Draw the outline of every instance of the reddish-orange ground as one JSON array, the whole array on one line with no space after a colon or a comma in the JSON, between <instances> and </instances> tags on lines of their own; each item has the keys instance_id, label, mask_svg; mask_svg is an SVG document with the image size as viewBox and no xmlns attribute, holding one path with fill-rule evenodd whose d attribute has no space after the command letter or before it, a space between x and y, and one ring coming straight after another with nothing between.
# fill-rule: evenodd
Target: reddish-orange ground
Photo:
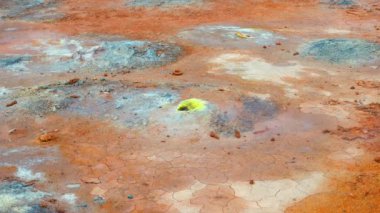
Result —
<instances>
[{"instance_id":1,"label":"reddish-orange ground","mask_svg":"<svg viewBox=\"0 0 380 213\"><path fill-rule=\"evenodd\" d=\"M159 88L169 88L178 91L181 99L196 97L206 100L222 110L241 107L244 97L254 94L268 94L278 107L278 114L270 118L259 120L252 130L240 133L241 137L218 135L219 139L210 136L208 126L202 123L196 130L186 130L187 125L180 123L161 122L169 114L156 114L150 115L158 122L141 129L131 129L110 120L88 116L53 113L41 116L20 113L8 118L9 107L0 113L0 149L9 150L24 146L46 150L52 147L58 148L57 160L54 164L42 164L33 168L45 174L47 181L32 183L38 189L63 193L70 191L64 186L70 183L81 183L81 187L74 192L80 200L89 204L85 209L73 209L63 202L50 203L60 211L75 212L188 212L253 212L252 208L260 212L340 212L365 213L380 212L380 116L379 99L380 65L377 61L372 67L359 67L337 66L302 58L297 53L297 42L310 39L336 37L357 38L380 42L380 3L368 0L362 2L371 6L371 10L359 7L345 9L320 6L319 1L309 0L270 1L217 0L209 1L200 7L192 6L166 9L154 8L127 8L121 0L64 0L59 6L58 10L66 15L63 19L45 22L25 22L15 19L0 22L1 55L24 51L14 47L25 45L33 46L35 41L49 33L66 36L101 35L112 35L135 39L173 42L181 46L184 51L177 61L161 67L154 67L135 72L88 72L14 75L9 72L0 72L0 88L31 87L66 82L72 78L87 79L92 82L104 81L125 83L130 88L151 90ZM176 36L184 30L206 24L220 24L259 28L275 32L289 38L278 45L248 49L234 49L195 44ZM275 65L290 61L296 63L301 61L306 70L315 76L303 73L297 78L285 78L288 84L266 81L243 79L239 76L212 72L217 65L209 61L227 53L259 57ZM242 195L247 192L233 184L246 183L245 187L259 186L277 187L282 180L303 182L308 173L320 172L325 181L315 182L315 189L290 202L274 199L268 209L256 204ZM17 178L13 175L17 169L17 165L1 165L0 177L4 180ZM19 158L35 158L26 152L19 155L0 157L1 161L10 162ZM96 94L103 101L112 101L116 97L110 92ZM297 98L289 98L286 88L289 83L298 91ZM101 195L107 201L102 205L93 204L94 195ZM349 34L326 33L326 29L348 29ZM178 69L184 74L179 76L170 73ZM46 132L50 135L44 142L40 137ZM16 32L4 30L12 27L19 28ZM182 131L170 131L175 127L183 127ZM293 186L289 186L290 194L294 193ZM343 110L346 114L343 119L340 114ZM203 186L195 190L197 184Z\"/></svg>"}]
</instances>

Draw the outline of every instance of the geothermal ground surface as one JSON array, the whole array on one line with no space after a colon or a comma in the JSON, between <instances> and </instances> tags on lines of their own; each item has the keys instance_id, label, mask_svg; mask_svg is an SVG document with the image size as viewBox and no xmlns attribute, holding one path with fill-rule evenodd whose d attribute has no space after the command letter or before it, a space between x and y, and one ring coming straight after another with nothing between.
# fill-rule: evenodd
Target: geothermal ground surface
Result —
<instances>
[{"instance_id":1,"label":"geothermal ground surface","mask_svg":"<svg viewBox=\"0 0 380 213\"><path fill-rule=\"evenodd\" d=\"M276 213L321 212L380 213L380 3L375 0L294 0L282 1L260 0L0 0L0 213L103 212L225 212Z\"/></svg>"}]
</instances>

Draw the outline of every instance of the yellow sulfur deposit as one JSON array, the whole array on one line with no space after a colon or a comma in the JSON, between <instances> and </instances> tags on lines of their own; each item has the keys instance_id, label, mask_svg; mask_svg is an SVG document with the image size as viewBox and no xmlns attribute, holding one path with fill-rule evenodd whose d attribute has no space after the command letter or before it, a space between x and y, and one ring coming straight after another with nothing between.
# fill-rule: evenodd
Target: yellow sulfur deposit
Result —
<instances>
[{"instance_id":1,"label":"yellow sulfur deposit","mask_svg":"<svg viewBox=\"0 0 380 213\"><path fill-rule=\"evenodd\" d=\"M181 101L177 108L178 111L201 111L205 109L206 107L206 101L201 100L201 99L192 98L190 99L183 100L182 103Z\"/></svg>"},{"instance_id":2,"label":"yellow sulfur deposit","mask_svg":"<svg viewBox=\"0 0 380 213\"><path fill-rule=\"evenodd\" d=\"M234 34L240 38L249 38L249 35L239 32L237 32Z\"/></svg>"}]
</instances>

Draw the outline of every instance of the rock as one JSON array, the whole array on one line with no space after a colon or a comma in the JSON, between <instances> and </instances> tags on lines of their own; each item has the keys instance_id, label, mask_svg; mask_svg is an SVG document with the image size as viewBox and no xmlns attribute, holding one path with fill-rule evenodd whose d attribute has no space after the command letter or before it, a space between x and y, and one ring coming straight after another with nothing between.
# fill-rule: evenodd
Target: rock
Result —
<instances>
[{"instance_id":1,"label":"rock","mask_svg":"<svg viewBox=\"0 0 380 213\"><path fill-rule=\"evenodd\" d=\"M9 136L10 135L16 132L16 129L14 128L8 131Z\"/></svg>"},{"instance_id":2,"label":"rock","mask_svg":"<svg viewBox=\"0 0 380 213\"><path fill-rule=\"evenodd\" d=\"M210 138L211 137L219 140L220 138L216 132L212 131L209 133Z\"/></svg>"},{"instance_id":3,"label":"rock","mask_svg":"<svg viewBox=\"0 0 380 213\"><path fill-rule=\"evenodd\" d=\"M252 185L256 184L255 183L255 181L251 179L250 181L249 179L249 184Z\"/></svg>"},{"instance_id":4,"label":"rock","mask_svg":"<svg viewBox=\"0 0 380 213\"><path fill-rule=\"evenodd\" d=\"M326 129L327 130L323 130L322 132L323 134L327 134L331 133L331 131Z\"/></svg>"},{"instance_id":5,"label":"rock","mask_svg":"<svg viewBox=\"0 0 380 213\"><path fill-rule=\"evenodd\" d=\"M88 177L84 177L80 179L85 183L90 184L98 184L102 182L98 179L100 178Z\"/></svg>"},{"instance_id":6,"label":"rock","mask_svg":"<svg viewBox=\"0 0 380 213\"><path fill-rule=\"evenodd\" d=\"M66 85L72 85L76 83L81 79L78 78L75 78L71 79L64 84Z\"/></svg>"},{"instance_id":7,"label":"rock","mask_svg":"<svg viewBox=\"0 0 380 213\"><path fill-rule=\"evenodd\" d=\"M10 107L16 105L17 103L17 101L15 100L11 102L7 104L6 103L6 107Z\"/></svg>"},{"instance_id":8,"label":"rock","mask_svg":"<svg viewBox=\"0 0 380 213\"><path fill-rule=\"evenodd\" d=\"M100 196L95 196L93 199L94 203L100 204L101 205L105 203L106 202L104 198Z\"/></svg>"},{"instance_id":9,"label":"rock","mask_svg":"<svg viewBox=\"0 0 380 213\"><path fill-rule=\"evenodd\" d=\"M43 200L39 203L39 206L42 208L47 208L49 205L49 203Z\"/></svg>"},{"instance_id":10,"label":"rock","mask_svg":"<svg viewBox=\"0 0 380 213\"><path fill-rule=\"evenodd\" d=\"M179 76L183 75L183 72L179 70L176 70L172 72L172 75L175 76Z\"/></svg>"},{"instance_id":11,"label":"rock","mask_svg":"<svg viewBox=\"0 0 380 213\"><path fill-rule=\"evenodd\" d=\"M77 205L77 207L82 208L87 208L88 206L88 204L84 202L80 203Z\"/></svg>"},{"instance_id":12,"label":"rock","mask_svg":"<svg viewBox=\"0 0 380 213\"><path fill-rule=\"evenodd\" d=\"M380 157L376 157L374 160L375 162L380 163Z\"/></svg>"},{"instance_id":13,"label":"rock","mask_svg":"<svg viewBox=\"0 0 380 213\"><path fill-rule=\"evenodd\" d=\"M57 138L56 137L56 136L51 133L45 133L43 134L38 137L39 142L43 142L44 143L49 142Z\"/></svg>"},{"instance_id":14,"label":"rock","mask_svg":"<svg viewBox=\"0 0 380 213\"><path fill-rule=\"evenodd\" d=\"M50 199L49 199L46 201L52 204L56 204L57 203L57 199L52 198Z\"/></svg>"},{"instance_id":15,"label":"rock","mask_svg":"<svg viewBox=\"0 0 380 213\"><path fill-rule=\"evenodd\" d=\"M236 130L235 130L234 134L236 138L241 138L241 134L240 131Z\"/></svg>"}]
</instances>

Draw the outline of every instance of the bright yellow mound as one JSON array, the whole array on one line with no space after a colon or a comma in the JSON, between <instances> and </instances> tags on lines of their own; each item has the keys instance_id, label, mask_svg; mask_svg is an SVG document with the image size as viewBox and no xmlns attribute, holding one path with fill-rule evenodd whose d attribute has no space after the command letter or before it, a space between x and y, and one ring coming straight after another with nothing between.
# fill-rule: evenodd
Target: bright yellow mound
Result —
<instances>
[{"instance_id":1,"label":"bright yellow mound","mask_svg":"<svg viewBox=\"0 0 380 213\"><path fill-rule=\"evenodd\" d=\"M184 100L178 105L177 110L180 111L201 111L205 109L206 107L206 102L200 99L192 98L190 99Z\"/></svg>"}]
</instances>

